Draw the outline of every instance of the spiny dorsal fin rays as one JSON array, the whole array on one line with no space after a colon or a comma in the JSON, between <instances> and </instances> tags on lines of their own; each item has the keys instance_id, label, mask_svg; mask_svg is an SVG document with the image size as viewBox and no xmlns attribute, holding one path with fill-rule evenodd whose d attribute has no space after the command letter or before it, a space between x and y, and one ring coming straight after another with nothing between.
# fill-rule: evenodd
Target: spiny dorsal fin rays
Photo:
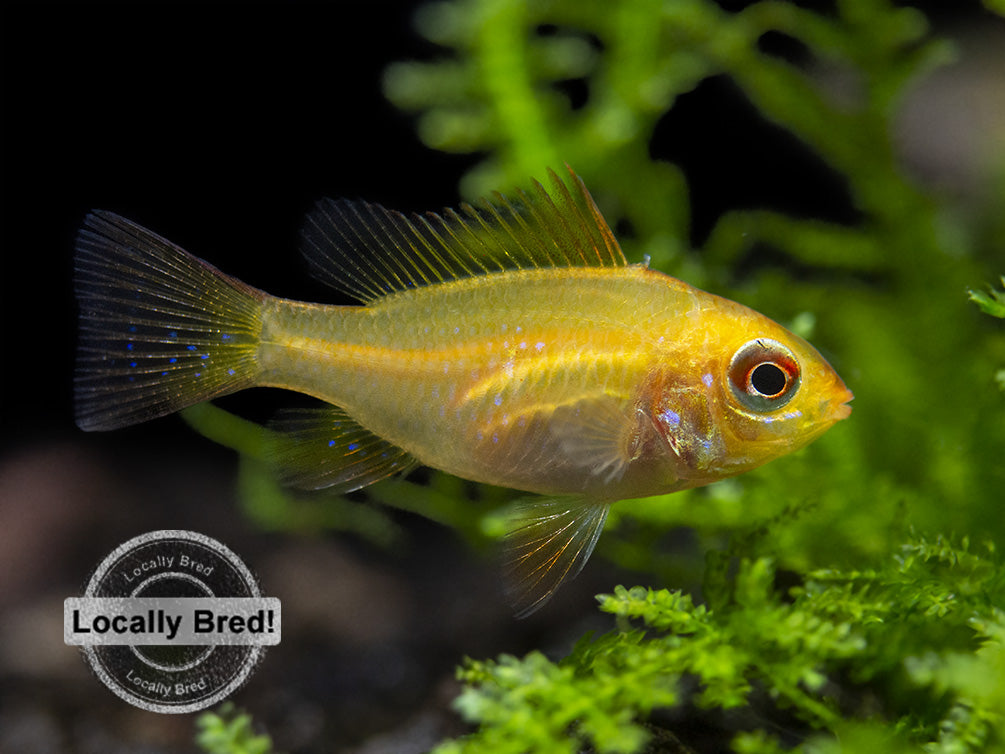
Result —
<instances>
[{"instance_id":1,"label":"spiny dorsal fin rays","mask_svg":"<svg viewBox=\"0 0 1005 754\"><path fill-rule=\"evenodd\" d=\"M343 292L364 302L415 287L506 270L588 266L623 266L627 263L611 232L581 180L570 168L571 188L550 170L551 194L536 180L530 191L518 191L515 203L498 194L480 208L462 204L460 213L452 210L409 217L374 204L361 202L322 200L308 217L303 232L303 251L316 277Z\"/></svg>"},{"instance_id":2,"label":"spiny dorsal fin rays","mask_svg":"<svg viewBox=\"0 0 1005 754\"><path fill-rule=\"evenodd\" d=\"M381 206L362 203L347 203L346 208L351 214L352 220L349 221L349 229L356 235L356 242L365 246L369 237L382 239L383 243L378 244L375 249L379 256L370 261L375 270L381 270L374 263L379 261L389 277L397 287L403 288L417 285L417 281L410 275L413 271L409 266L402 263L400 258L409 250L401 248L401 239L396 237L394 218L387 218L391 221L390 226L381 222L382 216L386 212Z\"/></svg>"},{"instance_id":3,"label":"spiny dorsal fin rays","mask_svg":"<svg viewBox=\"0 0 1005 754\"><path fill-rule=\"evenodd\" d=\"M395 244L393 252L387 255L390 262L403 270L403 274L410 280L406 288L441 282L451 278L451 261L463 264L464 259L446 260L438 250L441 245L431 228L426 227L426 234L401 213L387 210L377 205L367 205L379 226ZM476 272L461 267L465 276L470 276ZM385 219L391 228L380 222L381 218Z\"/></svg>"},{"instance_id":4,"label":"spiny dorsal fin rays","mask_svg":"<svg viewBox=\"0 0 1005 754\"><path fill-rule=\"evenodd\" d=\"M422 271L421 267L407 260L419 255L412 241L414 236L407 219L378 205L347 201L326 200L318 203L314 212L310 213L302 233L304 242L303 251L316 277L348 295L366 301L376 299L390 292L428 283L427 279L414 277Z\"/></svg>"},{"instance_id":5,"label":"spiny dorsal fin rays","mask_svg":"<svg viewBox=\"0 0 1005 754\"><path fill-rule=\"evenodd\" d=\"M344 247L353 245L354 241L344 235L353 225L344 221L343 209L330 199L317 202L314 210L308 215L301 231L301 250L307 261L312 273L317 279L350 296L361 298L372 298L380 293L366 288L371 272L364 270L363 265L373 266L371 260L366 254L346 255L341 251Z\"/></svg>"},{"instance_id":6,"label":"spiny dorsal fin rays","mask_svg":"<svg viewBox=\"0 0 1005 754\"><path fill-rule=\"evenodd\" d=\"M415 218L420 224L420 229L425 231L431 241L426 239L426 235L419 234L430 256L438 263L439 268L448 271L443 275L427 282L439 282L456 277L467 277L487 273L491 271L478 254L473 253L466 255L456 253L447 238L457 241L457 237L450 225L444 222L442 217L434 213L428 213ZM410 221L401 214L400 219L407 226ZM457 271L451 274L451 261L457 267ZM456 248L461 249L466 248L458 242ZM443 254L447 255L445 260Z\"/></svg>"},{"instance_id":7,"label":"spiny dorsal fin rays","mask_svg":"<svg viewBox=\"0 0 1005 754\"><path fill-rule=\"evenodd\" d=\"M597 264L603 266L604 262L599 249L592 241L590 232L589 218L585 218L570 195L566 186L552 173L555 194L560 200L559 205L538 183L536 186L553 218L557 220L564 232L560 234L556 233L552 238L557 242L559 254L576 263L586 266ZM549 220L539 216L539 206L528 200L527 205L530 211L535 214L539 227L547 227ZM584 186L580 183L585 196L589 197ZM578 176L573 175L573 180L579 181ZM525 197L524 192L520 192L521 198ZM576 220L570 223L569 219ZM588 203L592 204L592 198Z\"/></svg>"}]
</instances>

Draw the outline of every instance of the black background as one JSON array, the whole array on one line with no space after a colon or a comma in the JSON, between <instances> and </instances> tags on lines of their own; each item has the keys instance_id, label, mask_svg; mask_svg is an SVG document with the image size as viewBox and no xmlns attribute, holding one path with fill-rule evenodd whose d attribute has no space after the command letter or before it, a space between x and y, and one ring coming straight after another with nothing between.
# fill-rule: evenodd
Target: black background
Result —
<instances>
[{"instance_id":1,"label":"black background","mask_svg":"<svg viewBox=\"0 0 1005 754\"><path fill-rule=\"evenodd\" d=\"M381 94L381 74L388 62L430 55L435 50L410 29L414 2L342 2L329 4L9 4L3 12L3 259L3 415L5 444L69 429L74 313L71 281L73 237L90 208L111 209L147 226L234 275L276 294L316 299L332 295L311 283L297 252L297 231L303 214L323 195L365 198L410 211L457 203L456 182L470 158L451 158L428 150L417 141L411 119L392 107Z\"/></svg>"}]
</instances>

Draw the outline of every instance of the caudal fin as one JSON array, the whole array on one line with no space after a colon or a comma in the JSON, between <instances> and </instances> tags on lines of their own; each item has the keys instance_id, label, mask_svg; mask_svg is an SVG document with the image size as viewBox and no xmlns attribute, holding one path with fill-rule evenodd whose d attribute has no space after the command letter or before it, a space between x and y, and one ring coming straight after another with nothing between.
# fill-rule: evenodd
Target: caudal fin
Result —
<instances>
[{"instance_id":1,"label":"caudal fin","mask_svg":"<svg viewBox=\"0 0 1005 754\"><path fill-rule=\"evenodd\" d=\"M75 289L80 307L80 330L75 388L76 424L84 430L108 430L159 417L196 403L251 386L257 374L256 355L260 336L263 292L226 275L164 239L113 213L98 210L88 215L76 242Z\"/></svg>"}]
</instances>

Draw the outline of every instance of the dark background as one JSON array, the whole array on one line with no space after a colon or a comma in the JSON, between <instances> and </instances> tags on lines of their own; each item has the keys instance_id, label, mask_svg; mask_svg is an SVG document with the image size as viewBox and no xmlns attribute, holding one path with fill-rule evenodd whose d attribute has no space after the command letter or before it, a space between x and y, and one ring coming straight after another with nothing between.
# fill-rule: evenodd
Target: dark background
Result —
<instances>
[{"instance_id":1,"label":"dark background","mask_svg":"<svg viewBox=\"0 0 1005 754\"><path fill-rule=\"evenodd\" d=\"M5 3L0 14L2 144L0 226L0 427L0 751L181 751L189 749L193 717L167 718L131 709L104 689L59 634L63 598L77 594L101 557L130 536L158 528L189 528L225 541L260 574L265 594L284 600L284 639L236 699L269 728L283 751L418 751L462 729L447 705L458 690L452 670L464 655L480 657L539 648L561 654L586 627L606 628L590 596L616 582L605 564L596 562L542 614L517 624L504 606L492 562L472 554L452 532L417 517L395 514L408 543L391 554L344 536L303 536L256 531L238 511L235 454L198 436L174 417L112 433L85 435L73 426L71 401L75 316L72 288L73 238L89 208L111 209L146 226L233 275L280 296L334 302L336 295L310 279L296 248L302 215L322 196L363 198L411 212L457 205L457 180L479 157L443 155L420 145L412 118L394 109L381 94L381 74L388 63L444 54L411 30L415 2L358 2L320 4L93 4ZM711 80L680 100L658 129L652 154L679 163L690 176L696 241L725 208L764 204L800 214L855 221L840 179L752 110L724 80ZM265 390L232 401L253 411ZM946 23L974 11L961 5Z\"/></svg>"},{"instance_id":2,"label":"dark background","mask_svg":"<svg viewBox=\"0 0 1005 754\"><path fill-rule=\"evenodd\" d=\"M3 10L3 223L5 353L3 418L41 435L68 427L74 310L70 282L73 237L86 212L93 207L113 210L151 228L238 277L283 296L331 296L311 283L297 252L297 231L303 215L321 196L359 196L411 211L456 203L456 181L471 158L450 158L422 147L408 117L395 110L381 94L381 72L390 61L430 55L434 50L411 30L412 2L343 2L329 4L15 4ZM5 431L4 443L24 440Z\"/></svg>"}]
</instances>

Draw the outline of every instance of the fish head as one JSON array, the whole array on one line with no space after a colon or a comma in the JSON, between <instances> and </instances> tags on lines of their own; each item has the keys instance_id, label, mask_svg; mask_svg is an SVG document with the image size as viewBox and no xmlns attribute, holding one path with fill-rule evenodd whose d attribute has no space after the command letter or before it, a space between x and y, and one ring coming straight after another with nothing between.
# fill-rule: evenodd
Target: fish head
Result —
<instances>
[{"instance_id":1,"label":"fish head","mask_svg":"<svg viewBox=\"0 0 1005 754\"><path fill-rule=\"evenodd\" d=\"M687 423L693 427L703 425L709 428L701 445L710 451L692 455L693 463L683 463L685 456L674 459L675 472L686 486L696 486L744 472L809 444L837 422L851 415L852 393L822 355L808 342L764 316L736 303L720 300L721 304L702 309L699 340L689 342L691 373L688 378L692 409L696 416ZM676 405L683 405L678 397L673 399Z\"/></svg>"},{"instance_id":2,"label":"fish head","mask_svg":"<svg viewBox=\"0 0 1005 754\"><path fill-rule=\"evenodd\" d=\"M717 394L709 402L717 405L723 433L724 465L733 468L730 473L739 473L801 448L816 439L834 424L850 415L853 394L823 356L805 340L758 313L722 341L723 348L718 352L713 368L716 379L712 388Z\"/></svg>"}]
</instances>

